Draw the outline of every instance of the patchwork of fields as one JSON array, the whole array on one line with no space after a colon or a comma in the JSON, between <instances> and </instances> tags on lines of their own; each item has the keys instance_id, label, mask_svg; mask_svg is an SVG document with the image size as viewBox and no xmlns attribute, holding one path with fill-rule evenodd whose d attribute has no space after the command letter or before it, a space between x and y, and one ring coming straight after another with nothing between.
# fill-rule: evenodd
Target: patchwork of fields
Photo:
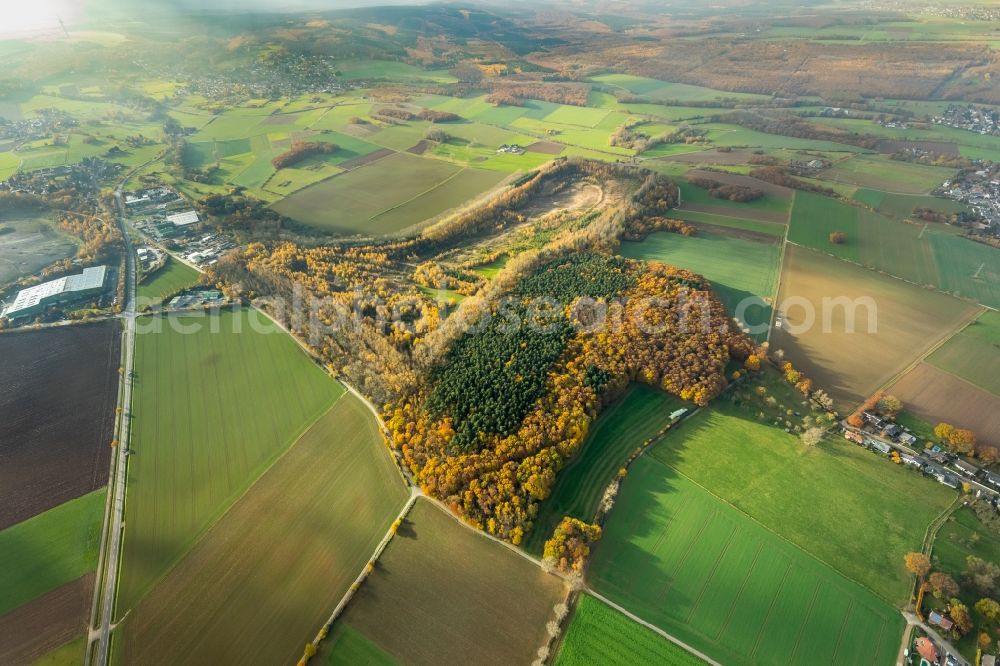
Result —
<instances>
[{"instance_id":1,"label":"patchwork of fields","mask_svg":"<svg viewBox=\"0 0 1000 666\"><path fill-rule=\"evenodd\" d=\"M976 313L975 306L943 294L918 287L801 247L789 246L786 250L778 301L781 326L772 330L771 343L773 348L783 350L794 365L827 391L841 410L850 409L905 368L922 352L960 327Z\"/></svg>"},{"instance_id":2,"label":"patchwork of fields","mask_svg":"<svg viewBox=\"0 0 1000 666\"><path fill-rule=\"evenodd\" d=\"M953 229L937 224L907 223L819 195L806 192L796 192L788 238L791 242L848 260L919 285L925 285L993 307L1000 306L1000 264L995 263L995 249L963 238ZM834 245L829 239L833 231L846 233L846 242Z\"/></svg>"},{"instance_id":3,"label":"patchwork of fields","mask_svg":"<svg viewBox=\"0 0 1000 666\"><path fill-rule=\"evenodd\" d=\"M563 600L565 593L563 582L501 545L458 524L457 519L426 499L419 499L356 596L335 624L317 659L322 663L354 663L359 654L385 655L407 664L473 663L502 665L531 662L538 647L544 643L546 622L554 618L553 606ZM387 663L384 655L373 663Z\"/></svg>"},{"instance_id":4,"label":"patchwork of fields","mask_svg":"<svg viewBox=\"0 0 1000 666\"><path fill-rule=\"evenodd\" d=\"M345 234L382 235L401 231L447 210L460 205L498 184L505 177L502 173L471 168L464 169L448 162L431 160L404 153L397 153L368 166L330 179L302 190L284 199L273 207L281 214L308 225ZM392 188L386 188L386 183L392 183Z\"/></svg>"},{"instance_id":5,"label":"patchwork of fields","mask_svg":"<svg viewBox=\"0 0 1000 666\"><path fill-rule=\"evenodd\" d=\"M408 491L384 445L375 419L362 402L350 394L343 394L239 500L218 520L155 588L130 612L123 626L124 638L118 648L118 663L175 664L182 661L201 663L292 663L303 645L313 637L368 560L404 504Z\"/></svg>"},{"instance_id":6,"label":"patchwork of fields","mask_svg":"<svg viewBox=\"0 0 1000 666\"><path fill-rule=\"evenodd\" d=\"M122 615L135 606L144 595L253 482L344 390L315 365L291 338L254 309L208 316L191 315L141 319L136 338L134 427L128 482L121 589L118 606Z\"/></svg>"}]
</instances>

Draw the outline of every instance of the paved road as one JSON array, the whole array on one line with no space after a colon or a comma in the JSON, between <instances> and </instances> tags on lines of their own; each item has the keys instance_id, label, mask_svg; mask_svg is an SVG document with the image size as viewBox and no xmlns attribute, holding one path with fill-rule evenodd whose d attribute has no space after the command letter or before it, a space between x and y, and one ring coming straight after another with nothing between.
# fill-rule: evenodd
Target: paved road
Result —
<instances>
[{"instance_id":1,"label":"paved road","mask_svg":"<svg viewBox=\"0 0 1000 666\"><path fill-rule=\"evenodd\" d=\"M107 532L104 572L103 579L99 579L98 585L103 585L101 591L100 621L96 631L98 644L93 660L89 658L93 651L87 650L88 663L104 666L108 663L110 640L121 558L127 467L130 435L136 315L135 308L136 274L135 251L125 225L124 210L120 186L115 193L118 210L118 224L124 240L125 250L125 299L122 312L124 328L122 344L123 356L121 381L122 387L119 396L119 414L114 464L109 502L111 514L106 518Z\"/></svg>"}]
</instances>

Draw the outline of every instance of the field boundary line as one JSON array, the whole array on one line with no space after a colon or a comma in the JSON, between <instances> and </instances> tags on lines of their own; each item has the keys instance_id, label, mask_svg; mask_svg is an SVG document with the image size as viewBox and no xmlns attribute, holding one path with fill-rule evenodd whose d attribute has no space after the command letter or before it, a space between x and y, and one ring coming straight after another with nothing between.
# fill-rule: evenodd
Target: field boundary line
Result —
<instances>
[{"instance_id":1,"label":"field boundary line","mask_svg":"<svg viewBox=\"0 0 1000 666\"><path fill-rule=\"evenodd\" d=\"M768 532L775 535L782 541L816 561L821 563L840 576L870 592L880 599L887 603L893 608L897 608L897 604L893 602L867 585L844 573L838 568L816 555L765 525L756 518L710 490L668 463L656 460L662 465L672 470L677 474L713 497L746 517L756 525Z\"/></svg>"},{"instance_id":2,"label":"field boundary line","mask_svg":"<svg viewBox=\"0 0 1000 666\"><path fill-rule=\"evenodd\" d=\"M588 586L584 590L589 594L627 617L633 621L643 626L706 662L712 666L720 666L722 665L707 655L655 625L645 620L599 593Z\"/></svg>"},{"instance_id":3,"label":"field boundary line","mask_svg":"<svg viewBox=\"0 0 1000 666\"><path fill-rule=\"evenodd\" d=\"M317 649L339 617L353 598L369 575L369 568L374 566L397 533L396 525L401 522L407 517L421 495L419 489L410 486L410 495L404 505L362 569L360 574L353 581L317 634L310 643Z\"/></svg>"},{"instance_id":4,"label":"field boundary line","mask_svg":"<svg viewBox=\"0 0 1000 666\"><path fill-rule=\"evenodd\" d=\"M138 600L136 606L140 604L150 591L158 585L176 568L219 522L223 520L233 509L260 481L269 470L295 448L301 438L324 416L337 405L346 394L346 391L339 396L314 420L309 423L276 458L265 466L258 476L252 479L248 486L231 501L228 506L185 546L182 554L159 576L151 582L148 588ZM122 619L133 609L129 608L119 617L119 624Z\"/></svg>"},{"instance_id":5,"label":"field boundary line","mask_svg":"<svg viewBox=\"0 0 1000 666\"><path fill-rule=\"evenodd\" d=\"M424 191L419 193L413 197L381 211L369 217L367 221L372 221L381 216L403 207L435 191L471 168L467 166L460 166L456 172ZM440 160L457 166L456 163Z\"/></svg>"},{"instance_id":6,"label":"field boundary line","mask_svg":"<svg viewBox=\"0 0 1000 666\"><path fill-rule=\"evenodd\" d=\"M979 310L970 318L959 323L946 331L943 336L929 346L915 359L904 368L878 387L873 393L888 390L921 364L927 362L927 358L965 330L968 326L979 319L986 310L980 305ZM968 381L961 377L930 363L927 364L932 367L952 376L979 390L991 392Z\"/></svg>"}]
</instances>

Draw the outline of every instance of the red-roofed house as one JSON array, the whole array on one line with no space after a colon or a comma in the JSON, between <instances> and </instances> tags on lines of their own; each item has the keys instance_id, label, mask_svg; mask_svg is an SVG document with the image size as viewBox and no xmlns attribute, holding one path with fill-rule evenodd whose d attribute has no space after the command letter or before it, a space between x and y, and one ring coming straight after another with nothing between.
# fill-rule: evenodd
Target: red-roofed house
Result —
<instances>
[{"instance_id":1,"label":"red-roofed house","mask_svg":"<svg viewBox=\"0 0 1000 666\"><path fill-rule=\"evenodd\" d=\"M949 618L935 611L931 611L928 617L928 622L933 625L937 625L946 631L951 631L954 622Z\"/></svg>"},{"instance_id":2,"label":"red-roofed house","mask_svg":"<svg viewBox=\"0 0 1000 666\"><path fill-rule=\"evenodd\" d=\"M938 654L937 649L933 642L928 637L919 637L915 644L918 652L922 658L933 664L938 662Z\"/></svg>"}]
</instances>

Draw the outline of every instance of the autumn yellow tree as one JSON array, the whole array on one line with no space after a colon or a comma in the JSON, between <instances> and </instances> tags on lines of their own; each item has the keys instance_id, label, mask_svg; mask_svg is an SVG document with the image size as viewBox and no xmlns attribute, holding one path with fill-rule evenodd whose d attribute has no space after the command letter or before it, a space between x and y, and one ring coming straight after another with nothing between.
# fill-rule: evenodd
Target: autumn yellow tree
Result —
<instances>
[{"instance_id":1,"label":"autumn yellow tree","mask_svg":"<svg viewBox=\"0 0 1000 666\"><path fill-rule=\"evenodd\" d=\"M931 563L929 557L925 554L921 552L907 552L904 557L904 563L908 571L919 577L925 576L931 570Z\"/></svg>"}]
</instances>

